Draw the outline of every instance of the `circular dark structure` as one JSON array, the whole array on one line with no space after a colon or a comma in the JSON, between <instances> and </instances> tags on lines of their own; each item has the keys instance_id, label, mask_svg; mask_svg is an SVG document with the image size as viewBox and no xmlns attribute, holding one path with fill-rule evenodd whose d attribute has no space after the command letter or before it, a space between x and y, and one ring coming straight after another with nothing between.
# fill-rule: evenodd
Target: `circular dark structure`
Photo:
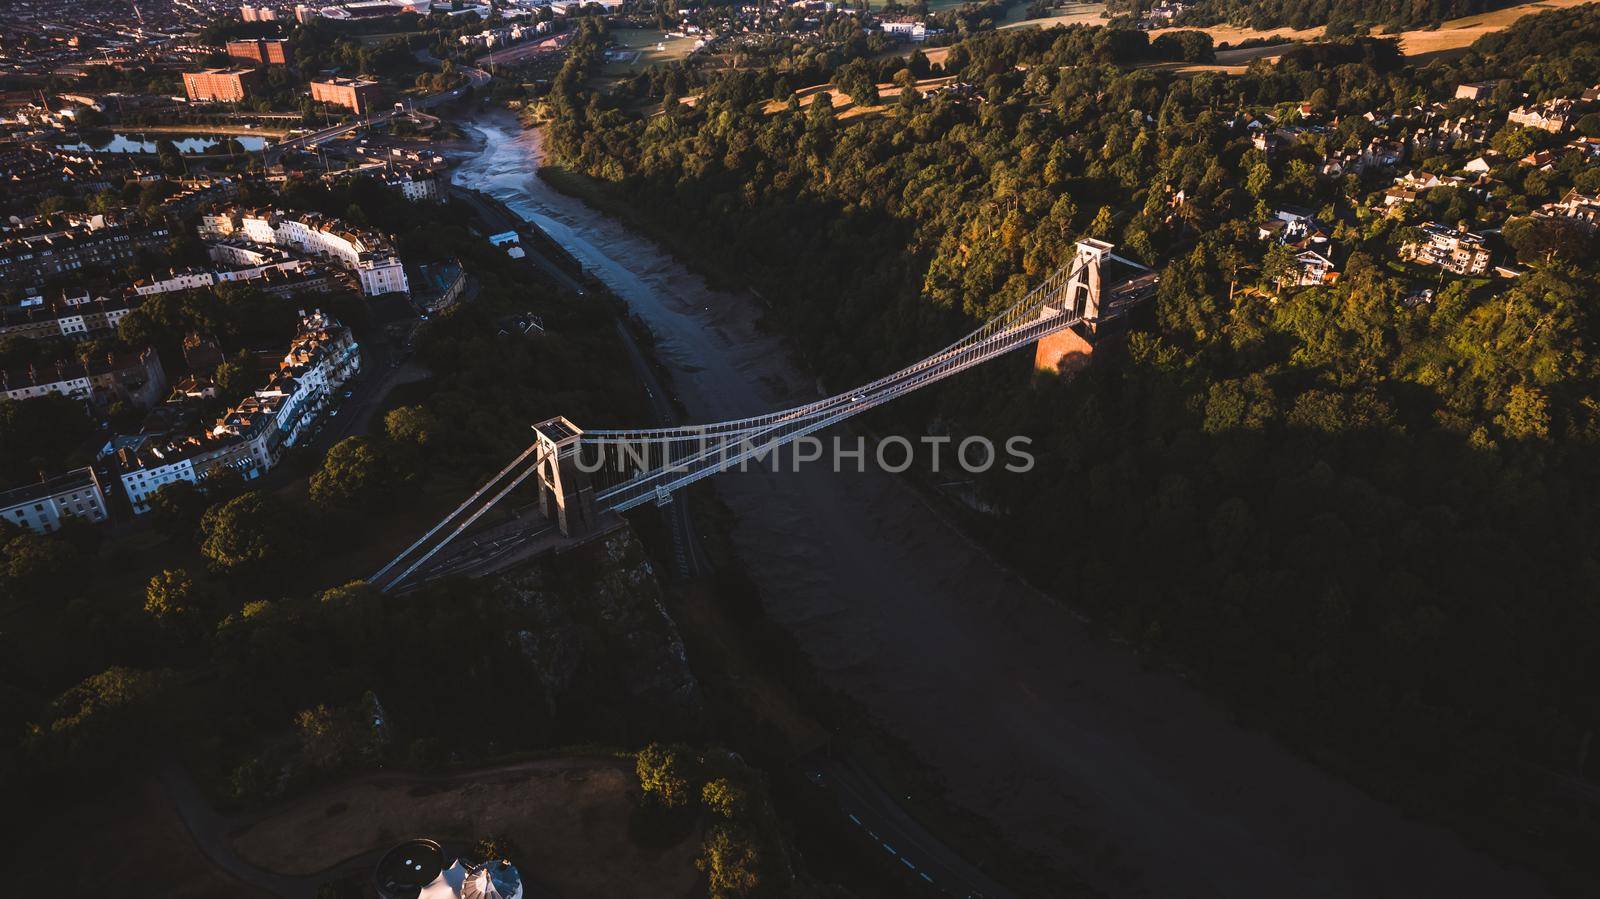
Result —
<instances>
[{"instance_id":1,"label":"circular dark structure","mask_svg":"<svg viewBox=\"0 0 1600 899\"><path fill-rule=\"evenodd\" d=\"M412 839L398 845L384 855L374 870L374 886L382 899L416 899L422 888L433 882L444 868L444 853L439 843L429 839Z\"/></svg>"}]
</instances>

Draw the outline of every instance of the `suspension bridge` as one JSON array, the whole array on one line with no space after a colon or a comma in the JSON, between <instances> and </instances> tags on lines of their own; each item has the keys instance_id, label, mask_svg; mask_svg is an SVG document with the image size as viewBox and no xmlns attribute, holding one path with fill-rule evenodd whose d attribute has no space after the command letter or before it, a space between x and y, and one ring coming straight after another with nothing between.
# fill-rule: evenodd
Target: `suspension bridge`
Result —
<instances>
[{"instance_id":1,"label":"suspension bridge","mask_svg":"<svg viewBox=\"0 0 1600 899\"><path fill-rule=\"evenodd\" d=\"M583 429L561 416L534 424L535 440L504 468L368 580L384 592L404 589L442 566L435 558L531 477L537 483L539 509L550 525L536 530L539 535L556 528L567 539L593 533L604 518L650 503L666 505L677 491L716 473L764 463L787 444L1024 346L1037 346L1039 364L1054 368L1064 353L1058 335L1088 353L1094 334L1152 295L1158 276L1144 266L1116 255L1113 246L1099 240L1080 241L1075 259L1047 277L1012 306L949 346L889 375L826 399L753 417L700 425L633 430ZM523 539L524 534L494 535L495 545ZM1115 265L1130 276L1108 279L1106 266Z\"/></svg>"}]
</instances>

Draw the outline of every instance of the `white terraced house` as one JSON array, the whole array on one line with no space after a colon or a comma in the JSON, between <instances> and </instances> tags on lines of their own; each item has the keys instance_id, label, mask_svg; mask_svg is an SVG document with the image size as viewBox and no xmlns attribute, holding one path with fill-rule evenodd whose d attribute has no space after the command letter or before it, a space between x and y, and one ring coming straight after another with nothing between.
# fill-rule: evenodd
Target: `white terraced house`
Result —
<instances>
[{"instance_id":1,"label":"white terraced house","mask_svg":"<svg viewBox=\"0 0 1600 899\"><path fill-rule=\"evenodd\" d=\"M389 293L409 293L409 286L401 260L385 238L372 232L351 228L338 220L311 213L287 213L280 211L251 211L228 210L202 216L199 231L202 238L216 240L238 237L253 243L290 249L303 254L331 261L357 274L364 295L372 296Z\"/></svg>"}]
</instances>

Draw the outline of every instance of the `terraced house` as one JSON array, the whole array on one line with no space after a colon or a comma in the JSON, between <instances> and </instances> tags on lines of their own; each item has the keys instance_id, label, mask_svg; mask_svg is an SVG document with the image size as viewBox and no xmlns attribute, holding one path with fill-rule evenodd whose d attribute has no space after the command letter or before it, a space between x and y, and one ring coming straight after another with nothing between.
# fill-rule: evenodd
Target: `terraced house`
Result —
<instances>
[{"instance_id":1,"label":"terraced house","mask_svg":"<svg viewBox=\"0 0 1600 899\"><path fill-rule=\"evenodd\" d=\"M409 293L409 286L402 262L388 238L369 230L355 228L339 220L314 213L290 213L279 210L249 211L233 209L202 215L199 227L200 237L209 240L241 239L254 244L284 248L339 265L357 275L363 295L373 296L391 293Z\"/></svg>"}]
</instances>

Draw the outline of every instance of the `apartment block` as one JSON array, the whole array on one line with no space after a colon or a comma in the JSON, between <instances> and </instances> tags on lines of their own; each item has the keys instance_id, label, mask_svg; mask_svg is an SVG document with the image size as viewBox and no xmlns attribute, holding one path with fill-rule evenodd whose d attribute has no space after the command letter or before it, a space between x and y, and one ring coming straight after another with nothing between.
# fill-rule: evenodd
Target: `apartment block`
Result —
<instances>
[{"instance_id":1,"label":"apartment block","mask_svg":"<svg viewBox=\"0 0 1600 899\"><path fill-rule=\"evenodd\" d=\"M310 82L312 100L339 106L364 115L377 106L381 99L381 88L377 82L361 79L339 77Z\"/></svg>"},{"instance_id":2,"label":"apartment block","mask_svg":"<svg viewBox=\"0 0 1600 899\"><path fill-rule=\"evenodd\" d=\"M286 39L244 39L226 41L226 54L233 60L262 66L287 65L292 48Z\"/></svg>"},{"instance_id":3,"label":"apartment block","mask_svg":"<svg viewBox=\"0 0 1600 899\"><path fill-rule=\"evenodd\" d=\"M259 70L249 68L217 68L183 73L183 80L187 99L196 102L238 102L250 98L261 86Z\"/></svg>"}]
</instances>

